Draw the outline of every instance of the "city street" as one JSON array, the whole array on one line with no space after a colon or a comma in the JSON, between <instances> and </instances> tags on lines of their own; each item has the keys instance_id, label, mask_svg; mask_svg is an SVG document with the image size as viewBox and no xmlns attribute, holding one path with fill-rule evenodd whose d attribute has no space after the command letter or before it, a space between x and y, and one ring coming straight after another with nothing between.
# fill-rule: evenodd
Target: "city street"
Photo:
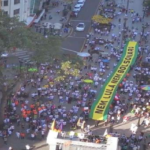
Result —
<instances>
[{"instance_id":1,"label":"city street","mask_svg":"<svg viewBox=\"0 0 150 150\"><path fill-rule=\"evenodd\" d=\"M98 8L100 1L101 0L86 0L85 4L81 10L76 18L72 18L71 17L70 22L73 27L73 30L70 35L66 38L65 39L62 45L63 50L69 50L79 52L83 46L86 36L88 33L90 29L91 21L92 16L95 14ZM84 31L82 32L76 32L75 29L76 25L81 22L85 23L85 27L86 26Z\"/></svg>"},{"instance_id":2,"label":"city street","mask_svg":"<svg viewBox=\"0 0 150 150\"><path fill-rule=\"evenodd\" d=\"M70 22L72 26L72 30L70 34L65 38L62 44L62 50L66 51L79 52L83 50L83 46L86 40L86 36L89 32L93 32L93 30L91 30L91 19L94 14L96 14L99 6L100 0L86 0L84 7L82 9L76 18L72 18L71 17ZM46 137L43 138L39 136L36 140L31 140L27 138L23 139L16 138L16 128L14 132L8 140L8 145L4 145L2 139L0 142L0 150L8 150L8 146L10 146L14 147L14 150L23 150L23 147L27 144L35 146L37 150L49 150L49 146L45 143ZM137 124L139 119L129 112L128 111L126 115L131 116L131 120L125 123L121 121L118 123L115 122L114 126L113 124L113 132L117 132L119 135L124 134L129 137L131 134L130 128L132 123ZM112 34L115 34L118 38L120 32L123 26L125 14L121 14L120 16L115 18L112 22L115 26L107 37L105 35L101 37L105 39L110 39L112 38ZM138 29L137 30L138 34L135 39L135 41L139 42L141 31L142 33L142 24L145 22L150 22L148 17L142 20L142 22L134 23L133 25L132 20L132 18L130 12L127 15L127 20L126 24L128 28L132 31L133 27ZM109 123L106 127L102 122L98 127L95 127L94 122L94 121L90 119L86 122L90 125L93 134L99 135L103 135L105 130L106 129L110 130L110 125ZM142 0L129 0L129 10L132 9L141 16L143 16L143 11ZM117 63L116 58L112 57L109 65L110 69L106 70L106 74L101 78L103 79L107 79L108 75L113 71L114 67L114 63ZM81 22L85 23L86 26L84 31L83 32L79 32L75 31L75 29L76 25ZM140 126L136 134L140 134L141 132L145 132L145 134L149 134L149 127L145 128ZM116 4L127 7L127 0L116 0ZM72 102L72 104L68 104L66 101L63 105L68 108L67 109L67 110L71 110L69 109L76 104L76 102ZM94 62L88 62L89 64L90 65L98 68L96 71L99 73L99 64L93 61ZM101 85L105 83L100 82L97 89L93 85L89 85L92 86L89 88L99 91L99 89L103 86ZM54 102L57 107L60 104L58 98L57 97L55 101ZM30 94L36 89L29 88L27 89ZM118 19L121 18L121 29L118 25ZM120 44L119 44L115 41L114 47L119 47L120 50ZM131 76L128 81L132 80L135 84L135 79ZM124 94L120 94L122 99L123 95L127 96L128 96L128 92L126 95ZM135 73L134 68L132 72L131 70L131 74ZM129 105L130 101L126 101L127 105ZM141 117L140 124L143 120L143 118ZM121 34L120 39L121 40L122 39L122 35ZM104 49L104 45L100 47ZM25 126L27 126L27 123L25 123ZM76 131L80 132L80 129ZM141 148L140 150L146 150ZM84 74L86 71L82 73ZM70 130L69 128L66 130ZM149 27L148 30L146 31L149 31ZM109 49L108 52L110 53ZM87 51L87 49L84 50ZM78 114L79 116L79 111Z\"/></svg>"}]
</instances>

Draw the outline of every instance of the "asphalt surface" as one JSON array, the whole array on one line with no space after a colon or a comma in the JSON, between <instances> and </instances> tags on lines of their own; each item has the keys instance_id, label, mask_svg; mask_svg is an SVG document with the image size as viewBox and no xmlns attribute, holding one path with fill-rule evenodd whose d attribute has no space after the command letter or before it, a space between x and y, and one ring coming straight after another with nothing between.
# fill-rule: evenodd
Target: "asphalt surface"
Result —
<instances>
[{"instance_id":1,"label":"asphalt surface","mask_svg":"<svg viewBox=\"0 0 150 150\"><path fill-rule=\"evenodd\" d=\"M100 1L101 0L86 0L86 1L80 12L79 12L77 17L76 18L72 18L70 21L70 22L73 27L71 34L65 39L62 45L62 49L68 51L73 51L77 52L81 51L82 47L83 47L86 36L88 33L90 29L91 21L92 16L95 14L98 8ZM81 22L86 24L84 25L86 26L84 31L82 32L76 32L75 29L76 25Z\"/></svg>"}]
</instances>

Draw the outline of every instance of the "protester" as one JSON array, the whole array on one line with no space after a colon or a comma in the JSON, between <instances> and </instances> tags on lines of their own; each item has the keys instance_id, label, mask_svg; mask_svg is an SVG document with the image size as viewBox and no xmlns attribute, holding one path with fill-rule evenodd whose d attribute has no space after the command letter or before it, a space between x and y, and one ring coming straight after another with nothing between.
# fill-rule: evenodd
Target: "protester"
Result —
<instances>
[{"instance_id":1,"label":"protester","mask_svg":"<svg viewBox=\"0 0 150 150\"><path fill-rule=\"evenodd\" d=\"M122 122L127 123L130 119L130 117L126 116L126 112L130 111L134 114L135 118L144 117L144 121L140 124L145 126L145 128L149 126L150 116L149 112L150 106L149 95L150 95L149 91L145 91L141 89L141 85L145 85L149 84L149 77L150 71L148 63L150 54L149 47L143 47L147 43L147 39L149 36L149 31L143 34L140 30L135 27L134 24L139 24L142 20L140 15L133 11L130 12L128 17L132 20L132 30L128 28L121 28L120 24L122 21L121 16L126 14L124 9L116 5L116 10L110 9L115 7L113 3L110 3L111 8L105 8L104 4L100 5L100 9L108 14L108 11L112 12L112 18L117 19L119 23L119 26L113 23L102 29L99 23L92 22L92 28L94 32L87 35L87 42L85 47L92 56L85 58L86 63L80 71L80 76L76 77L69 75L66 81L55 81L58 71L60 70L61 60L54 59L53 67L50 63L40 64L37 72L29 73L26 74L27 77L21 85L21 88L9 98L10 105L5 107L4 122L4 129L2 132L2 136L5 144L7 144L7 138L11 137L14 131L16 133L16 137L22 139L28 138L32 140L42 139L46 137L51 125L54 120L56 121L56 129L61 131L66 129L75 130L80 127L82 133L87 133L89 142L101 143L102 139L93 135L89 125L88 126L89 113L92 105L95 100L98 93L96 90L102 87L107 79L111 74L118 63L122 54L125 41L125 39L129 39L139 41L139 54L135 65L130 67L130 71L119 85L114 100L113 100L109 110L107 120L105 120L105 127L110 123L114 125ZM136 133L138 129L135 125L136 130L132 130L132 134L129 138L124 135L120 135L119 138L123 150L128 149L140 149L140 144L144 139L143 134L137 137ZM142 61L141 57L146 54L145 60L146 64L141 66ZM120 37L125 31L126 37L122 43ZM88 79L92 80L93 84L83 82L84 79ZM99 127L100 121L95 121L95 127ZM115 28L119 28L119 33L114 32ZM147 29L149 29L149 24L147 24ZM110 61L114 62L112 65ZM30 149L29 145L26 146ZM101 50L104 50L102 54Z\"/></svg>"}]
</instances>

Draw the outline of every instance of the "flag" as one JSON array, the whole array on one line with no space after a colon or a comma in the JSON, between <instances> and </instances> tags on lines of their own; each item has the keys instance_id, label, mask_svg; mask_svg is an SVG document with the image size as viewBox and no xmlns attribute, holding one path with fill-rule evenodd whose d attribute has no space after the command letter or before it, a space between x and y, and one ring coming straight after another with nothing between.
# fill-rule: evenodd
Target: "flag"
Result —
<instances>
[{"instance_id":1,"label":"flag","mask_svg":"<svg viewBox=\"0 0 150 150\"><path fill-rule=\"evenodd\" d=\"M104 137L108 135L108 132L106 128L105 131L103 135Z\"/></svg>"},{"instance_id":2,"label":"flag","mask_svg":"<svg viewBox=\"0 0 150 150\"><path fill-rule=\"evenodd\" d=\"M81 119L79 118L77 122L77 126L81 126Z\"/></svg>"},{"instance_id":3,"label":"flag","mask_svg":"<svg viewBox=\"0 0 150 150\"><path fill-rule=\"evenodd\" d=\"M51 130L53 130L54 132L55 128L55 124L56 124L55 120L54 120L51 125Z\"/></svg>"},{"instance_id":4,"label":"flag","mask_svg":"<svg viewBox=\"0 0 150 150\"><path fill-rule=\"evenodd\" d=\"M56 128L56 121L54 120L51 125L51 130L57 132L61 132L63 127L63 124L61 123L58 130L58 128Z\"/></svg>"},{"instance_id":5,"label":"flag","mask_svg":"<svg viewBox=\"0 0 150 150\"><path fill-rule=\"evenodd\" d=\"M63 127L63 123L60 123L59 131L62 131Z\"/></svg>"}]
</instances>

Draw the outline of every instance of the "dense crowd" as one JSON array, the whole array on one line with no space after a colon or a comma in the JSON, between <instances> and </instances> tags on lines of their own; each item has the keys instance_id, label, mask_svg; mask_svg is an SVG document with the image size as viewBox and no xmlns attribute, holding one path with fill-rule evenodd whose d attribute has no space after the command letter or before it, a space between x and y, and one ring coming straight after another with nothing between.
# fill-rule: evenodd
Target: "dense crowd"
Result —
<instances>
[{"instance_id":1,"label":"dense crowd","mask_svg":"<svg viewBox=\"0 0 150 150\"><path fill-rule=\"evenodd\" d=\"M112 24L105 28L100 28L99 24L93 22L92 25L93 31L87 35L87 42L84 47L91 53L90 57L86 58L86 64L80 71L80 77L74 77L69 75L67 80L59 82L55 80L57 72L60 68L60 60L54 59L53 65L48 63L42 64L38 67L38 72L31 73L27 73L24 81L16 92L11 95L5 108L4 121L4 128L0 133L1 136L6 144L9 137L15 132L17 138L23 139L28 138L32 140L45 138L51 125L54 120L56 121L56 129L61 130L73 130L81 128L81 132L89 133L87 141L97 143L101 143L101 139L93 135L89 125L88 126L89 114L92 103L96 100L97 90L102 87L106 80L110 75L120 59L121 55L123 51L124 41L122 42L120 37L124 32L124 40L129 39L139 41L139 54L135 65L130 67L130 71L119 85L116 95L110 107L107 120L105 122L105 126L109 123L113 124L122 122L126 113L130 111L135 114L135 117L144 117L144 121L140 124L148 128L150 120L149 114L150 104L149 98L150 92L141 89L141 85L145 85L149 84L149 76L150 72L148 64L149 62L148 46L142 46L147 43L147 39L149 36L149 30L143 33L135 26L135 22L140 24L143 18L137 13L132 10L128 13L127 17L125 13L126 11L117 6L113 18L118 20L118 24ZM120 143L122 150L131 149L136 150L140 150L140 144L142 140L146 140L144 134L136 135L136 131L129 137L124 135L119 135ZM132 21L132 27L121 27L121 22L125 21L120 19L125 15L125 20L130 17ZM82 82L84 79L91 79L94 84ZM116 27L121 31L117 34L113 31ZM142 56L147 55L145 59L143 64L142 62ZM144 29L148 29L149 25L147 22ZM114 8L114 4L110 4L109 8ZM100 10L103 10L104 4L102 3ZM98 126L99 122L95 122L95 126ZM112 136L119 136L115 132ZM102 50L109 53L101 53ZM114 62L113 65L109 62Z\"/></svg>"}]
</instances>

